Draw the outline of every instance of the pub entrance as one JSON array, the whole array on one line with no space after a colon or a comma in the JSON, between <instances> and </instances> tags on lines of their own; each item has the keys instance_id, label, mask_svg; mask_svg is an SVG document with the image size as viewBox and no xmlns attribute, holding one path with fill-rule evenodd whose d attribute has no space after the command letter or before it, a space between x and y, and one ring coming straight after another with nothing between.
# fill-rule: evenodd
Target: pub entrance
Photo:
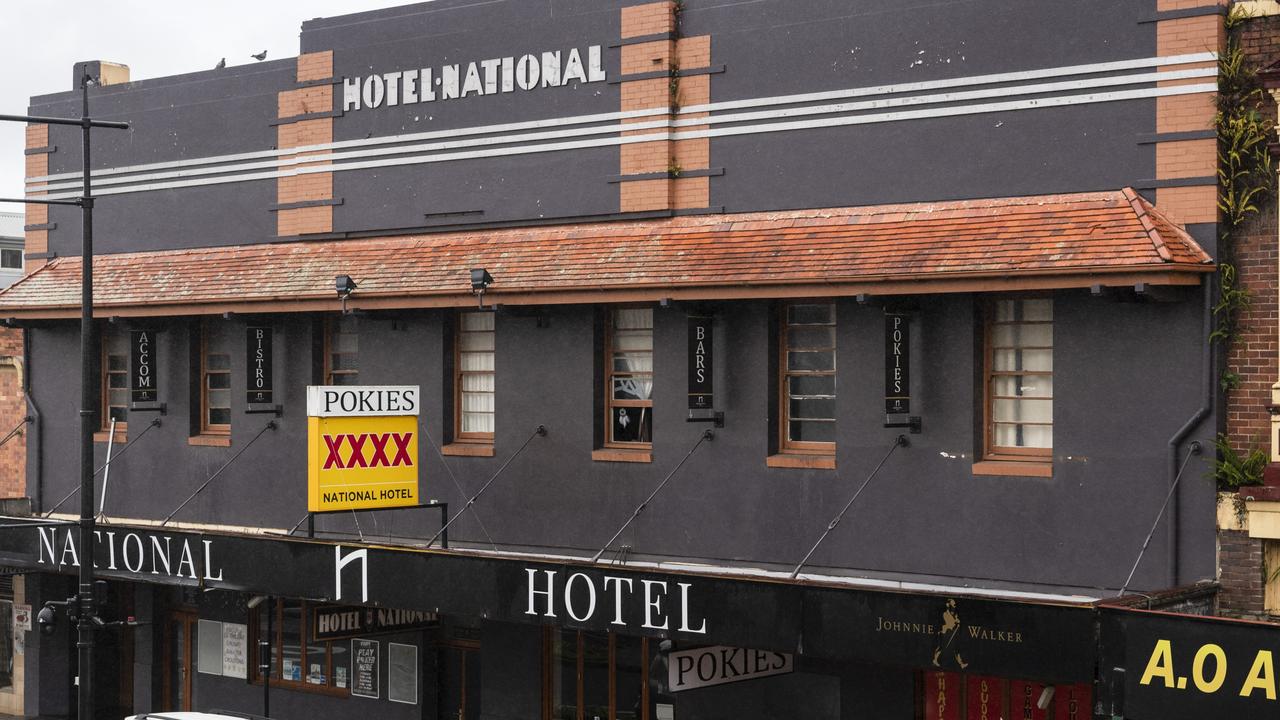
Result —
<instances>
[{"instance_id":1,"label":"pub entrance","mask_svg":"<svg viewBox=\"0 0 1280 720\"><path fill-rule=\"evenodd\" d=\"M195 611L181 610L168 613L164 625L163 638L164 656L161 711L189 711L193 709L195 686L193 681L195 652L198 645L198 615Z\"/></svg>"}]
</instances>

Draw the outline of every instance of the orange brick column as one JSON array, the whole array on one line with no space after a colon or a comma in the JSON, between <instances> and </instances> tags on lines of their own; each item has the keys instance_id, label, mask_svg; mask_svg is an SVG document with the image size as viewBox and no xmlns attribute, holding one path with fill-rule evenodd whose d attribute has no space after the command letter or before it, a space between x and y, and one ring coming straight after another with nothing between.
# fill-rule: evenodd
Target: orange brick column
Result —
<instances>
[{"instance_id":1,"label":"orange brick column","mask_svg":"<svg viewBox=\"0 0 1280 720\"><path fill-rule=\"evenodd\" d=\"M1217 154L1215 131L1216 93L1197 94L1160 97L1156 98L1156 181L1161 184L1156 188L1156 205L1176 222L1187 224L1217 222L1217 180L1194 184L1193 178L1216 178ZM1225 48L1225 29L1222 15L1215 13L1176 17L1180 12L1215 9L1226 4L1221 0L1158 0L1157 11L1171 16L1156 23L1158 57L1221 51ZM1159 67L1160 71L1180 69L1215 68L1217 63L1211 62ZM1209 82L1207 77L1159 82L1159 87Z\"/></svg>"},{"instance_id":2,"label":"orange brick column","mask_svg":"<svg viewBox=\"0 0 1280 720\"><path fill-rule=\"evenodd\" d=\"M676 4L670 0L623 8L621 22L621 107L622 111L654 110L651 114L624 120L624 124L646 123L664 119L699 117L691 114L678 115L680 108L704 104L710 101L709 74L683 76L690 70L706 69L710 66L711 36L677 38ZM623 131L623 137L662 135L663 139L621 145L620 151L620 212L635 212L706 208L709 204L709 176L684 176L688 171L709 169L709 138L676 140L673 136L676 132L701 129L697 127Z\"/></svg>"},{"instance_id":3,"label":"orange brick column","mask_svg":"<svg viewBox=\"0 0 1280 720\"><path fill-rule=\"evenodd\" d=\"M278 117L282 122L277 127L277 146L280 150L332 143L333 137L333 116L314 117L331 113L334 108L334 89L332 84L323 82L333 78L332 50L301 55L297 58L297 80L301 87L278 94ZM279 178L277 182L277 236L293 236L333 232L333 181L331 172L298 174ZM330 151L324 150L281 155L282 161L304 157L316 157L320 161L281 166L284 170L323 166Z\"/></svg>"},{"instance_id":4,"label":"orange brick column","mask_svg":"<svg viewBox=\"0 0 1280 720\"><path fill-rule=\"evenodd\" d=\"M19 426L28 411L22 389L23 367L23 330L15 328L0 328L0 439ZM16 498L25 496L26 444L26 426L0 448L0 498Z\"/></svg>"},{"instance_id":5,"label":"orange brick column","mask_svg":"<svg viewBox=\"0 0 1280 720\"><path fill-rule=\"evenodd\" d=\"M49 125L33 124L25 127L25 175L27 179L49 175ZM29 255L42 255L48 252L48 230L49 214L47 205L35 204L26 204L24 222L25 226L33 228L25 231L25 245L24 254ZM29 273L43 266L47 260L32 258L24 261L24 272ZM47 194L36 185L36 189L28 189L27 196L38 197Z\"/></svg>"}]
</instances>

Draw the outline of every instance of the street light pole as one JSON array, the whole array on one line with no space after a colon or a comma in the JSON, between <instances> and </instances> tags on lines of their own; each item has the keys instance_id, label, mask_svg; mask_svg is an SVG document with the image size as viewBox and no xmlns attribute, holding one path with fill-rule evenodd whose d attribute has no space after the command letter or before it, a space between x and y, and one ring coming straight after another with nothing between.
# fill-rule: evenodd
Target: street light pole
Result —
<instances>
[{"instance_id":1,"label":"street light pole","mask_svg":"<svg viewBox=\"0 0 1280 720\"><path fill-rule=\"evenodd\" d=\"M101 390L95 381L91 353L97 347L93 319L93 237L92 228L93 198L91 192L90 161L90 136L92 124L89 114L88 88L91 81L86 73L81 79L82 102L81 125L82 151L82 262L81 359L80 460L81 480L80 545L81 551L78 594L78 705L77 720L93 720L93 663L95 606L93 592L94 547L93 434L99 406L98 397Z\"/></svg>"},{"instance_id":2,"label":"street light pole","mask_svg":"<svg viewBox=\"0 0 1280 720\"><path fill-rule=\"evenodd\" d=\"M93 437L99 405L99 388L94 376L95 332L93 321L93 285L92 274L93 252L92 213L94 202L91 192L90 165L91 128L96 127L128 129L129 123L92 120L89 115L88 89L93 80L87 73L81 78L82 111L80 119L0 115L0 120L40 124L80 126L82 142L82 196L76 200L0 199L4 201L57 205L77 205L82 211L81 355L80 476L81 512L79 522L80 567L77 598L78 660L78 720L93 720L93 666L94 630L102 621L97 617L94 594L94 498Z\"/></svg>"}]
</instances>

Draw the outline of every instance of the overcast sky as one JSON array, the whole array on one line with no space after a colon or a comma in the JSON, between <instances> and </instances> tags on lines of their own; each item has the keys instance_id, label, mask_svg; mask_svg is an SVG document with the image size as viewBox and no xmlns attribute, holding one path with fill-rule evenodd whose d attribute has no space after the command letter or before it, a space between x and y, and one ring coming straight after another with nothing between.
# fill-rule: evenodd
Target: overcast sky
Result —
<instances>
[{"instance_id":1,"label":"overcast sky","mask_svg":"<svg viewBox=\"0 0 1280 720\"><path fill-rule=\"evenodd\" d=\"M269 60L297 56L301 21L405 4L410 0L223 0L200 2L181 0L40 0L33 2L4 2L0 15L0 68L0 114L26 114L30 96L70 90L73 63L84 60L105 60L129 65L132 80L159 77L212 68L225 56L228 66L256 62L248 56L266 48ZM24 131L21 123L0 122L0 197L22 197L24 182ZM0 204L0 211L22 212L23 204Z\"/></svg>"}]
</instances>

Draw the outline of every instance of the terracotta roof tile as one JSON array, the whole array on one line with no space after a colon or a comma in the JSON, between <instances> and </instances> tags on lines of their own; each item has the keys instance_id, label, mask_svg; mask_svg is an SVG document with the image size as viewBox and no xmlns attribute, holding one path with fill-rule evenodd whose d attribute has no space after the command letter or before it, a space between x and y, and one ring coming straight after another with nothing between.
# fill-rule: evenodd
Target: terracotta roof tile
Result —
<instances>
[{"instance_id":1,"label":"terracotta roof tile","mask_svg":"<svg viewBox=\"0 0 1280 720\"><path fill-rule=\"evenodd\" d=\"M1190 236L1130 189L1108 192L729 215L684 216L653 220L453 232L411 236L281 243L105 255L95 258L95 304L103 314L130 314L129 309L182 306L184 310L275 303L334 305L333 277L347 273L360 285L352 301L399 299L400 305L470 303L469 268L485 266L496 279L489 296L495 302L552 302L581 301L583 291L617 293L647 288L670 292L697 290L704 297L717 297L741 287L773 288L785 296L785 287L808 283L833 289L893 282L925 283L953 277L1004 278L1020 275L1085 275L1107 273L1200 273L1210 270L1212 261ZM0 294L0 316L62 315L79 305L79 258L56 258Z\"/></svg>"}]
</instances>

